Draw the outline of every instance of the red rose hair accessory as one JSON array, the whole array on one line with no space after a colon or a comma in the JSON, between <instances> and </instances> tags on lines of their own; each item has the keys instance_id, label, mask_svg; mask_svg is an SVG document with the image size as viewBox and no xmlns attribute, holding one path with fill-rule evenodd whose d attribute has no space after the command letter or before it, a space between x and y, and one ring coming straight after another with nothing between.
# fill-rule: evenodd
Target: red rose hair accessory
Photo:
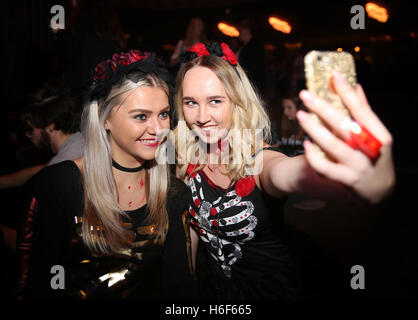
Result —
<instances>
[{"instance_id":1,"label":"red rose hair accessory","mask_svg":"<svg viewBox=\"0 0 418 320\"><path fill-rule=\"evenodd\" d=\"M113 85L121 84L124 79L128 78L136 83L139 79L138 74L154 74L156 75L166 82L171 92L174 91L171 75L166 68L163 62L155 56L155 53L146 52L142 52L138 50L131 50L128 52L114 53L111 59L104 60L97 65L94 70L93 81L92 87L90 88L89 97L91 101L96 100L105 99L108 95Z\"/></svg>"},{"instance_id":2,"label":"red rose hair accessory","mask_svg":"<svg viewBox=\"0 0 418 320\"><path fill-rule=\"evenodd\" d=\"M237 58L235 54L230 48L227 44L223 43L221 43L221 46L223 50L224 54L222 57L224 59L228 61L231 65L236 66L238 61L237 62Z\"/></svg>"},{"instance_id":3,"label":"red rose hair accessory","mask_svg":"<svg viewBox=\"0 0 418 320\"><path fill-rule=\"evenodd\" d=\"M202 43L198 43L188 49L182 56L182 62L187 62L194 59L198 57L205 56L214 55L220 57L229 62L232 66L236 66L238 62L237 58L235 54L225 42L220 44L215 42L206 45Z\"/></svg>"},{"instance_id":4,"label":"red rose hair accessory","mask_svg":"<svg viewBox=\"0 0 418 320\"><path fill-rule=\"evenodd\" d=\"M188 51L196 53L196 54L198 57L203 56L209 56L210 54L206 48L206 46L202 43L198 43L190 47Z\"/></svg>"},{"instance_id":5,"label":"red rose hair accessory","mask_svg":"<svg viewBox=\"0 0 418 320\"><path fill-rule=\"evenodd\" d=\"M255 180L253 176L248 176L250 177L244 177L237 181L235 188L236 194L241 197L244 197L249 195L254 190L255 186Z\"/></svg>"},{"instance_id":6,"label":"red rose hair accessory","mask_svg":"<svg viewBox=\"0 0 418 320\"><path fill-rule=\"evenodd\" d=\"M150 53L146 52L142 53L141 51L137 50L131 50L127 53L122 52L119 54L116 53L112 55L112 59L116 64L125 66L129 65L138 61L146 60Z\"/></svg>"},{"instance_id":7,"label":"red rose hair accessory","mask_svg":"<svg viewBox=\"0 0 418 320\"><path fill-rule=\"evenodd\" d=\"M116 69L116 65L114 61L110 60L104 60L98 64L94 70L95 71L94 80L96 82L103 80L106 78L106 68L109 66L114 72Z\"/></svg>"}]
</instances>

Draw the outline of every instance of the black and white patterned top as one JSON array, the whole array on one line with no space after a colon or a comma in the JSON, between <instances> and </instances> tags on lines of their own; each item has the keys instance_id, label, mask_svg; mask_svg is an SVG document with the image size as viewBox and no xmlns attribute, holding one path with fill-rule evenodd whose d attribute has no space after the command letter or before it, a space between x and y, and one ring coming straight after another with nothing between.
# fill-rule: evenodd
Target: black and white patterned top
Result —
<instances>
[{"instance_id":1,"label":"black and white patterned top","mask_svg":"<svg viewBox=\"0 0 418 320\"><path fill-rule=\"evenodd\" d=\"M204 245L203 255L198 255L207 261L203 263L197 262L201 297L212 299L244 299L287 298L298 297L301 293L299 286L299 278L288 248L280 239L283 217L284 199L273 199L266 196L256 185L244 195L237 191L237 183L227 190L218 186L201 170L193 173L193 165L188 166L190 195L189 214L192 228L196 231Z\"/></svg>"}]
</instances>

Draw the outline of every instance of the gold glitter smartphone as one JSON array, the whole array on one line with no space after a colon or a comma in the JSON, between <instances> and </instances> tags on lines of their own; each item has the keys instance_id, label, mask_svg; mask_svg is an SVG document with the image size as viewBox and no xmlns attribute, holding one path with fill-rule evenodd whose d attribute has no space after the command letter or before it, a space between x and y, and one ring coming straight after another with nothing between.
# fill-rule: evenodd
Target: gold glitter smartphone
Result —
<instances>
[{"instance_id":1,"label":"gold glitter smartphone","mask_svg":"<svg viewBox=\"0 0 418 320\"><path fill-rule=\"evenodd\" d=\"M307 53L304 58L304 64L307 89L316 96L326 101L333 107L342 111L350 116L349 110L345 107L340 98L336 93L332 86L332 71L339 71L348 82L355 88L357 82L356 77L355 63L353 57L350 53L342 51L318 51L314 50ZM317 121L321 122L318 116L314 114L313 116Z\"/></svg>"},{"instance_id":2,"label":"gold glitter smartphone","mask_svg":"<svg viewBox=\"0 0 418 320\"><path fill-rule=\"evenodd\" d=\"M356 75L354 59L350 53L342 51L311 51L306 54L304 59L306 83L308 90L320 98L328 102L336 108L348 113L348 111L343 104L339 97L332 88L331 80L333 71L339 71L348 82L355 88L356 84Z\"/></svg>"}]
</instances>

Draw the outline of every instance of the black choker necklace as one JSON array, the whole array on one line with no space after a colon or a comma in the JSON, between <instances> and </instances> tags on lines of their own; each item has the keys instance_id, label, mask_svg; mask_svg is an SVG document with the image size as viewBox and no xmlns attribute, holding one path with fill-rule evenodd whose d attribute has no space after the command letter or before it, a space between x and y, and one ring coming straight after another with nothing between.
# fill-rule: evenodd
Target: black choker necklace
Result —
<instances>
[{"instance_id":1,"label":"black choker necklace","mask_svg":"<svg viewBox=\"0 0 418 320\"><path fill-rule=\"evenodd\" d=\"M138 167L132 168L128 168L124 167L119 164L113 159L112 160L112 166L121 171L128 172L138 172L142 170L146 166L142 165Z\"/></svg>"}]
</instances>

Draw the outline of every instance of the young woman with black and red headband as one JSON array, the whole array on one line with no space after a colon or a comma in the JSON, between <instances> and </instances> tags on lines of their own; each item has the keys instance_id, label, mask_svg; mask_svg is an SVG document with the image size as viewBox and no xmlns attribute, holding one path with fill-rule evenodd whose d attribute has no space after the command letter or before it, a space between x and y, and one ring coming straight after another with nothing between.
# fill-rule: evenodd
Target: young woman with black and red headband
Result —
<instances>
[{"instance_id":1,"label":"young woman with black and red headband","mask_svg":"<svg viewBox=\"0 0 418 320\"><path fill-rule=\"evenodd\" d=\"M32 197L18 247L21 259L20 298L53 299L69 298L84 299L189 299L194 297L193 281L190 275L183 218L186 211L188 189L183 182L171 176L167 164L156 162L157 150L166 143L166 138L160 133L170 128L170 75L163 64L154 54L132 50L127 53L114 54L111 59L103 61L95 68L94 79L83 113L82 128L86 145L83 157L74 161L65 161L42 170L35 179Z\"/></svg>"},{"instance_id":2,"label":"young woman with black and red headband","mask_svg":"<svg viewBox=\"0 0 418 320\"><path fill-rule=\"evenodd\" d=\"M178 147L178 177L187 182L191 191L189 202L189 216L192 233L193 263L197 269L201 297L212 299L293 299L315 297L315 290L309 290L302 272L283 236L282 227L283 213L282 198L290 194L302 194L331 201L336 201L377 203L387 196L393 188L395 181L394 169L392 161L392 136L371 109L360 85L353 90L338 72L334 76L334 87L355 119L349 119L306 91L301 91L300 96L307 108L321 117L334 131L315 121L307 112L299 111L297 117L300 124L306 132L330 157L326 157L309 140L304 142L305 154L294 157L288 157L269 146L270 122L259 98L230 48L224 43L199 44L190 48L183 58L184 65L178 75L176 101L179 122L176 132ZM204 263L196 262L196 250L198 241L204 248ZM362 144L363 138L376 144ZM349 131L352 127L360 128L361 134L357 131Z\"/></svg>"}]
</instances>

